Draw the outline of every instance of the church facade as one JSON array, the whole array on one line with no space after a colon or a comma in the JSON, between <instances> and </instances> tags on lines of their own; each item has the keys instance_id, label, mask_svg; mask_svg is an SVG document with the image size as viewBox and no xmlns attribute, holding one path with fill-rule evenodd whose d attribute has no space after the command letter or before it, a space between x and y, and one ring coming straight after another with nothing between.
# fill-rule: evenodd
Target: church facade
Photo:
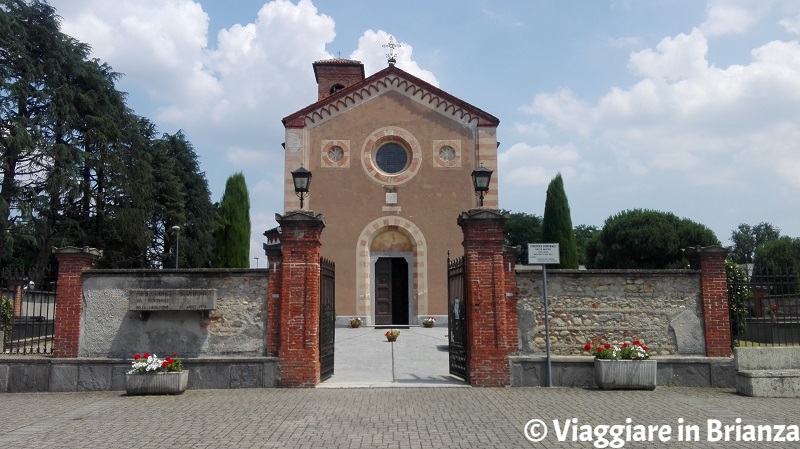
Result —
<instances>
[{"instance_id":1,"label":"church facade","mask_svg":"<svg viewBox=\"0 0 800 449\"><path fill-rule=\"evenodd\" d=\"M336 262L336 312L338 321L345 324L350 317L361 317L369 325L414 325L431 315L443 322L447 315L447 259L462 256L462 233L457 223L459 213L479 206L470 174L480 166L493 171L490 188L483 200L484 207L497 208L497 118L398 68L390 61L388 67L366 78L360 61L331 59L313 63L318 90L318 101L284 118L285 133L284 210L289 211L300 209L300 200L294 192L291 172L303 167L312 173L310 191L304 202L304 208L324 215L326 224L322 237L322 255Z\"/></svg>"}]
</instances>

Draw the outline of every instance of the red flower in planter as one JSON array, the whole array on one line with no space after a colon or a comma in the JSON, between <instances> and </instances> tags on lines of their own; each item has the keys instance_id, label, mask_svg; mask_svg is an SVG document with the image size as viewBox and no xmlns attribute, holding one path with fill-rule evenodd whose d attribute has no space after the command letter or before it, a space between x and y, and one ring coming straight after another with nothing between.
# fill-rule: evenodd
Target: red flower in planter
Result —
<instances>
[{"instance_id":1,"label":"red flower in planter","mask_svg":"<svg viewBox=\"0 0 800 449\"><path fill-rule=\"evenodd\" d=\"M616 343L613 344L608 342L598 345L592 350L591 339L582 348L588 352L592 352L596 359L613 360L646 360L650 358L648 351L648 347L642 344L640 340L634 340L632 344L624 343L620 344Z\"/></svg>"}]
</instances>

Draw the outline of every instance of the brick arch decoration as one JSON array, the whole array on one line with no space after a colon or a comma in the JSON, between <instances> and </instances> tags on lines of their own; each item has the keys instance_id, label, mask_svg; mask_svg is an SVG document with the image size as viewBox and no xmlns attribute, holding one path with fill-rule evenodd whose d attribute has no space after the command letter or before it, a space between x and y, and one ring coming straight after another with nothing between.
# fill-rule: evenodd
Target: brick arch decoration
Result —
<instances>
[{"instance_id":1,"label":"brick arch decoration","mask_svg":"<svg viewBox=\"0 0 800 449\"><path fill-rule=\"evenodd\" d=\"M395 126L390 126L377 129L366 138L362 148L361 160L363 169L372 180L383 185L400 185L410 180L415 176L422 164L422 151L419 143L412 133L402 128ZM402 145L409 151L410 159L409 166L401 172L394 174L387 174L377 168L374 163L374 154L380 146L388 142L396 142Z\"/></svg>"},{"instance_id":2,"label":"brick arch decoration","mask_svg":"<svg viewBox=\"0 0 800 449\"><path fill-rule=\"evenodd\" d=\"M406 235L413 245L412 256L412 290L410 299L416 302L417 313L421 315L427 314L428 308L427 244L424 236L419 228L412 222L402 217L394 216L384 216L373 221L365 226L358 238L356 252L356 316L372 317L368 320L374 319L371 304L371 275L372 265L370 261L370 247L374 238L388 229L395 229Z\"/></svg>"}]
</instances>

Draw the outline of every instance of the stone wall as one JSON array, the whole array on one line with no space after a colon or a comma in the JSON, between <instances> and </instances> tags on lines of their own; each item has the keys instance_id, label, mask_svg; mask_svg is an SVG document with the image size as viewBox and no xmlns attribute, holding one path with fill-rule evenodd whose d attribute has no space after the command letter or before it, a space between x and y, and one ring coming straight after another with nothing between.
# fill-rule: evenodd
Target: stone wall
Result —
<instances>
[{"instance_id":1,"label":"stone wall","mask_svg":"<svg viewBox=\"0 0 800 449\"><path fill-rule=\"evenodd\" d=\"M164 356L177 352L183 357L256 357L265 355L265 330L268 270L214 270L90 270L83 274L83 307L80 330L79 357L130 358L135 352L149 352ZM129 303L131 290L170 291L192 290L213 291L217 299L214 310L164 310L144 311L130 310Z\"/></svg>"},{"instance_id":2,"label":"stone wall","mask_svg":"<svg viewBox=\"0 0 800 449\"><path fill-rule=\"evenodd\" d=\"M550 316L551 355L584 355L582 346L590 339L594 344L605 341L643 340L654 355L705 355L702 303L700 296L700 272L696 270L547 270L547 285ZM522 354L545 354L545 328L543 319L542 272L539 267L517 266L518 307L520 334L520 349Z\"/></svg>"}]
</instances>

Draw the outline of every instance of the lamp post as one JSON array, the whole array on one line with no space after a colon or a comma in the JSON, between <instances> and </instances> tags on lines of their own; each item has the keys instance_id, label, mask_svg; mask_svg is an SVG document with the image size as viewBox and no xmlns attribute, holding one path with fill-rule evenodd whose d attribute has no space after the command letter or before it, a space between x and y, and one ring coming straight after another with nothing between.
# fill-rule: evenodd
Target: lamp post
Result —
<instances>
[{"instance_id":1,"label":"lamp post","mask_svg":"<svg viewBox=\"0 0 800 449\"><path fill-rule=\"evenodd\" d=\"M480 200L480 207L483 207L483 202L484 196L488 191L491 178L493 172L492 171L481 166L480 168L473 170L472 174L472 178L474 189Z\"/></svg>"},{"instance_id":2,"label":"lamp post","mask_svg":"<svg viewBox=\"0 0 800 449\"><path fill-rule=\"evenodd\" d=\"M176 257L175 266L176 270L178 268L179 260L179 237L181 228L180 227L176 225L171 228L171 231L175 233L176 237Z\"/></svg>"},{"instance_id":3,"label":"lamp post","mask_svg":"<svg viewBox=\"0 0 800 449\"><path fill-rule=\"evenodd\" d=\"M312 176L311 172L306 169L302 166L298 169L291 172L295 191L300 200L300 209L303 209L304 199L308 194Z\"/></svg>"}]
</instances>

